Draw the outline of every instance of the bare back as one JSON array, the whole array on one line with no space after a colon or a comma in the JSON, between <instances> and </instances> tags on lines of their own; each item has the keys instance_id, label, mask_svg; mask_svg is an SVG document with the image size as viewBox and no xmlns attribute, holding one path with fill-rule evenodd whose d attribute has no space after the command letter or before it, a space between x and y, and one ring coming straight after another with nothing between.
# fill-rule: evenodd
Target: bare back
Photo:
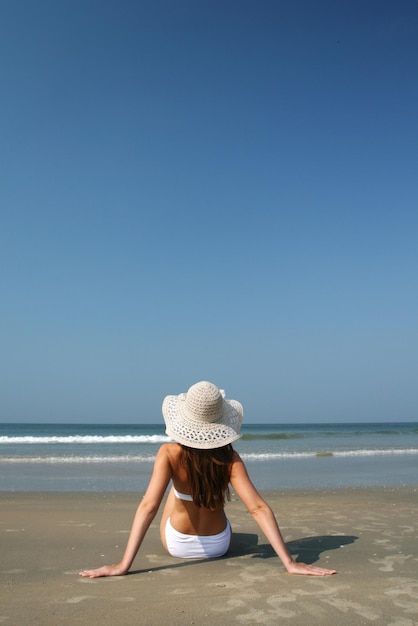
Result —
<instances>
[{"instance_id":1,"label":"bare back","mask_svg":"<svg viewBox=\"0 0 418 626\"><path fill-rule=\"evenodd\" d=\"M166 502L161 525L164 526L168 516L172 524L175 529L182 533L194 535L206 536L218 534L225 529L226 519L223 506L221 504L213 511L202 506L198 507L191 501L182 500L175 496L172 489ZM181 454L181 445L175 443L162 445L171 469L171 476L173 485L178 492L185 494L191 494L191 487L188 481L186 470L180 462Z\"/></svg>"}]
</instances>

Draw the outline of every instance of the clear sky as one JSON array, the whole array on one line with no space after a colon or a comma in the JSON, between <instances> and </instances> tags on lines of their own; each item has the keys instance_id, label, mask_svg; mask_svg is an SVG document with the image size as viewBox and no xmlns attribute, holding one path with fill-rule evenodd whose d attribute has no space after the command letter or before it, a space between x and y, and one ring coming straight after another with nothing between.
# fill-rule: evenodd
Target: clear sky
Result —
<instances>
[{"instance_id":1,"label":"clear sky","mask_svg":"<svg viewBox=\"0 0 418 626\"><path fill-rule=\"evenodd\" d=\"M414 0L225 0L2 0L0 7L0 254L1 266L0 421L93 422L160 422L163 396L181 392L200 379L213 381L243 403L247 422L385 421L418 419L418 2Z\"/></svg>"}]
</instances>

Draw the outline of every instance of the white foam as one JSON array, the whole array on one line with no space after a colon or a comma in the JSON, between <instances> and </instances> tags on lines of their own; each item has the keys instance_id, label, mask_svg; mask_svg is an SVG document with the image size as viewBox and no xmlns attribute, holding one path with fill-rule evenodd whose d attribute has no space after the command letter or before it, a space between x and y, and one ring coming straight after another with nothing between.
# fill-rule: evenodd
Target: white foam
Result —
<instances>
[{"instance_id":1,"label":"white foam","mask_svg":"<svg viewBox=\"0 0 418 626\"><path fill-rule=\"evenodd\" d=\"M153 462L155 459L155 455L110 455L106 456L92 455L88 456L76 455L70 455L66 456L11 456L0 457L0 463L31 464L74 464L91 463L95 464L102 463L136 463ZM242 453L240 456L246 461L267 461L285 459L324 458L341 457L355 457L388 456L418 455L418 449L412 449L366 450L334 451L300 452L278 453Z\"/></svg>"},{"instance_id":2,"label":"white foam","mask_svg":"<svg viewBox=\"0 0 418 626\"><path fill-rule=\"evenodd\" d=\"M363 449L365 450L342 451L338 451L333 453L334 456L348 457L361 456L372 456L395 455L414 455L418 454L418 449Z\"/></svg>"},{"instance_id":3,"label":"white foam","mask_svg":"<svg viewBox=\"0 0 418 626\"><path fill-rule=\"evenodd\" d=\"M9 457L0 457L0 463L29 464L56 464L109 463L134 463L153 462L156 456L74 456L61 456L57 457L51 456Z\"/></svg>"},{"instance_id":4,"label":"white foam","mask_svg":"<svg viewBox=\"0 0 418 626\"><path fill-rule=\"evenodd\" d=\"M391 456L414 455L418 455L418 449L364 449L360 450L334 451L330 450L301 452L259 453L242 453L240 456L245 460L257 460L264 461L279 459L290 459L311 458L316 457L320 458L339 457L357 457L380 456Z\"/></svg>"},{"instance_id":5,"label":"white foam","mask_svg":"<svg viewBox=\"0 0 418 626\"><path fill-rule=\"evenodd\" d=\"M166 443L172 440L167 435L134 435L116 436L112 435L108 436L74 435L66 436L23 436L19 437L0 436L0 444L28 445L35 444L115 444L119 443L123 444L138 443L148 443L152 444L159 443Z\"/></svg>"}]
</instances>

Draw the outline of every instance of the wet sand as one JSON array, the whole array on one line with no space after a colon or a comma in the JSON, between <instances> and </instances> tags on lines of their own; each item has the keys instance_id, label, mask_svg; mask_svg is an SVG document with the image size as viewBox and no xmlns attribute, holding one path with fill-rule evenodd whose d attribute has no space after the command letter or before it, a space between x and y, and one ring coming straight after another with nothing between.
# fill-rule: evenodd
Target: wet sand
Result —
<instances>
[{"instance_id":1,"label":"wet sand","mask_svg":"<svg viewBox=\"0 0 418 626\"><path fill-rule=\"evenodd\" d=\"M164 552L159 539L159 515L152 525L129 576L93 580L78 577L80 570L118 561L123 551L140 494L112 493L22 493L0 492L0 623L8 626L98 624L144 625L309 624L333 625L369 624L411 626L418 624L418 486L356 489L277 491L264 493L276 514L283 534L296 559L339 570L337 575L323 578L292 576L288 574L239 500L234 497L226 509L234 532L232 549L225 558L206 561L184 561L170 557Z\"/></svg>"}]
</instances>

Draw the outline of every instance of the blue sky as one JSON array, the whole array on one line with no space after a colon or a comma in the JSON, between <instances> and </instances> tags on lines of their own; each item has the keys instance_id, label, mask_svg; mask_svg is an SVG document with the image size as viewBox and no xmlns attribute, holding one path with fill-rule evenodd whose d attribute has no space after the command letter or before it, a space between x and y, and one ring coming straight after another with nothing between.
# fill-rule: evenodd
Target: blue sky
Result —
<instances>
[{"instance_id":1,"label":"blue sky","mask_svg":"<svg viewBox=\"0 0 418 626\"><path fill-rule=\"evenodd\" d=\"M4 0L0 5L1 126L0 247L1 273L0 421L160 422L163 396L181 392L200 379L211 380L243 403L247 422L381 421L417 419L418 342L418 176L418 3L414 1L228 1Z\"/></svg>"}]
</instances>

